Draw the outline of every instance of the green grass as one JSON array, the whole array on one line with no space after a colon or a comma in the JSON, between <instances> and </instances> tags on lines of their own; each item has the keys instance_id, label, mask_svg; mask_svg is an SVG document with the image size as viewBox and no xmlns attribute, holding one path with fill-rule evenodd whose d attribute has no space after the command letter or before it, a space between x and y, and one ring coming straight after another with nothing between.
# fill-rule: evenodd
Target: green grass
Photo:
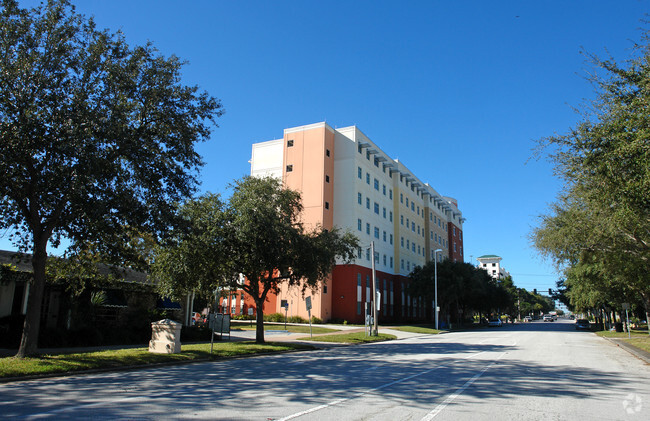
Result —
<instances>
[{"instance_id":1,"label":"green grass","mask_svg":"<svg viewBox=\"0 0 650 421\"><path fill-rule=\"evenodd\" d=\"M329 342L351 344L357 344L371 342L384 341L396 339L396 336L387 334L380 334L377 336L366 336L364 332L354 332L350 333L346 333L330 335L323 335L311 338L309 337L297 338L301 340L324 342Z\"/></svg>"},{"instance_id":2,"label":"green grass","mask_svg":"<svg viewBox=\"0 0 650 421\"><path fill-rule=\"evenodd\" d=\"M407 325L403 326L391 326L387 328L412 333L433 334L438 334L444 331L436 330L435 328L425 325Z\"/></svg>"},{"instance_id":3,"label":"green grass","mask_svg":"<svg viewBox=\"0 0 650 421\"><path fill-rule=\"evenodd\" d=\"M628 332L620 332L600 331L596 332L597 335L603 337L620 339L629 344L650 353L650 336L647 331L632 330L631 335L631 339L628 339Z\"/></svg>"},{"instance_id":4,"label":"green grass","mask_svg":"<svg viewBox=\"0 0 650 421\"><path fill-rule=\"evenodd\" d=\"M230 342L226 343L215 343L212 355L210 355L210 343L182 345L181 353L175 354L157 354L148 352L148 348L134 348L70 354L46 355L17 359L12 357L0 358L0 378L75 372L94 369L113 368L132 366L140 366L160 363L179 362L206 359L215 359L252 354L298 350L313 349L313 347L304 344L282 343L271 342L263 344L257 344L253 342Z\"/></svg>"},{"instance_id":5,"label":"green grass","mask_svg":"<svg viewBox=\"0 0 650 421\"><path fill-rule=\"evenodd\" d=\"M308 325L291 325L287 324L286 329L285 329L284 324L265 324L264 327L265 331L267 330L286 330L292 333L309 333L310 329ZM316 326L312 326L312 333L315 334L329 333L339 331L334 329L320 327ZM230 327L234 329L249 330L255 330L256 328L255 324L251 327L249 323L245 324L237 323L238 324L232 323Z\"/></svg>"}]
</instances>

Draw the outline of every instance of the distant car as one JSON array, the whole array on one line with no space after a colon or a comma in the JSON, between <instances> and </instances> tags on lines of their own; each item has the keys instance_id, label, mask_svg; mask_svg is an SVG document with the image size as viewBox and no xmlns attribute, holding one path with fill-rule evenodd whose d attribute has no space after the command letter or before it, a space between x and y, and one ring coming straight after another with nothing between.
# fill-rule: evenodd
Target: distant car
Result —
<instances>
[{"instance_id":1,"label":"distant car","mask_svg":"<svg viewBox=\"0 0 650 421\"><path fill-rule=\"evenodd\" d=\"M532 322L532 320L533 320L531 316L526 316L524 319L525 322Z\"/></svg>"},{"instance_id":2,"label":"distant car","mask_svg":"<svg viewBox=\"0 0 650 421\"><path fill-rule=\"evenodd\" d=\"M552 315L544 315L543 317L543 321L545 322L549 321L547 322L553 322L554 320Z\"/></svg>"},{"instance_id":3,"label":"distant car","mask_svg":"<svg viewBox=\"0 0 650 421\"><path fill-rule=\"evenodd\" d=\"M576 319L575 328L577 330L591 330L591 326L589 320L585 319L578 319L577 321Z\"/></svg>"},{"instance_id":4,"label":"distant car","mask_svg":"<svg viewBox=\"0 0 650 421\"><path fill-rule=\"evenodd\" d=\"M489 319L488 326L491 327L502 327L503 325L502 321L499 319L491 319L490 321Z\"/></svg>"}]
</instances>

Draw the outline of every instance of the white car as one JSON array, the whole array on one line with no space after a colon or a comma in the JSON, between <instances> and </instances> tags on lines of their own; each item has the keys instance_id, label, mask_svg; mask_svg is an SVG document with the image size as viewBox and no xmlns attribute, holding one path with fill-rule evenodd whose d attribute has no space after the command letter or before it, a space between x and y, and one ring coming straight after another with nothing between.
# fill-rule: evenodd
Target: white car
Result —
<instances>
[{"instance_id":1,"label":"white car","mask_svg":"<svg viewBox=\"0 0 650 421\"><path fill-rule=\"evenodd\" d=\"M543 321L545 322L549 321L547 322L553 322L554 320L553 316L551 315L544 315L543 317Z\"/></svg>"}]
</instances>

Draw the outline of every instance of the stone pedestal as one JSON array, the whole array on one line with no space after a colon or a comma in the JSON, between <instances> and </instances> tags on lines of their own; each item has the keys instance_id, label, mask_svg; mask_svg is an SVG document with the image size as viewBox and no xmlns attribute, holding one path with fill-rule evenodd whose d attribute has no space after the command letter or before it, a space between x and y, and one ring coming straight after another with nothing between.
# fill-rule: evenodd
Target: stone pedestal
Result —
<instances>
[{"instance_id":1,"label":"stone pedestal","mask_svg":"<svg viewBox=\"0 0 650 421\"><path fill-rule=\"evenodd\" d=\"M152 338L149 344L149 352L158 353L180 353L181 351L180 335L182 324L169 319L165 319L152 323Z\"/></svg>"}]
</instances>

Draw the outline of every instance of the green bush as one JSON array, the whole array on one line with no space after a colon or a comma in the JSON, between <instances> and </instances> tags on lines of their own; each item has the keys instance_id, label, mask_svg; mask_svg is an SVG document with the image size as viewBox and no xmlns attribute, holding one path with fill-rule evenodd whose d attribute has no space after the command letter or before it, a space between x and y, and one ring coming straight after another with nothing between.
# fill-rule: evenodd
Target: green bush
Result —
<instances>
[{"instance_id":1,"label":"green bush","mask_svg":"<svg viewBox=\"0 0 650 421\"><path fill-rule=\"evenodd\" d=\"M279 313L271 313L273 314L264 315L264 321L267 322L283 322L285 321L285 317L283 314Z\"/></svg>"},{"instance_id":2,"label":"green bush","mask_svg":"<svg viewBox=\"0 0 650 421\"><path fill-rule=\"evenodd\" d=\"M311 319L311 323L314 324L321 324L323 323L321 319L315 316L312 316Z\"/></svg>"}]
</instances>

